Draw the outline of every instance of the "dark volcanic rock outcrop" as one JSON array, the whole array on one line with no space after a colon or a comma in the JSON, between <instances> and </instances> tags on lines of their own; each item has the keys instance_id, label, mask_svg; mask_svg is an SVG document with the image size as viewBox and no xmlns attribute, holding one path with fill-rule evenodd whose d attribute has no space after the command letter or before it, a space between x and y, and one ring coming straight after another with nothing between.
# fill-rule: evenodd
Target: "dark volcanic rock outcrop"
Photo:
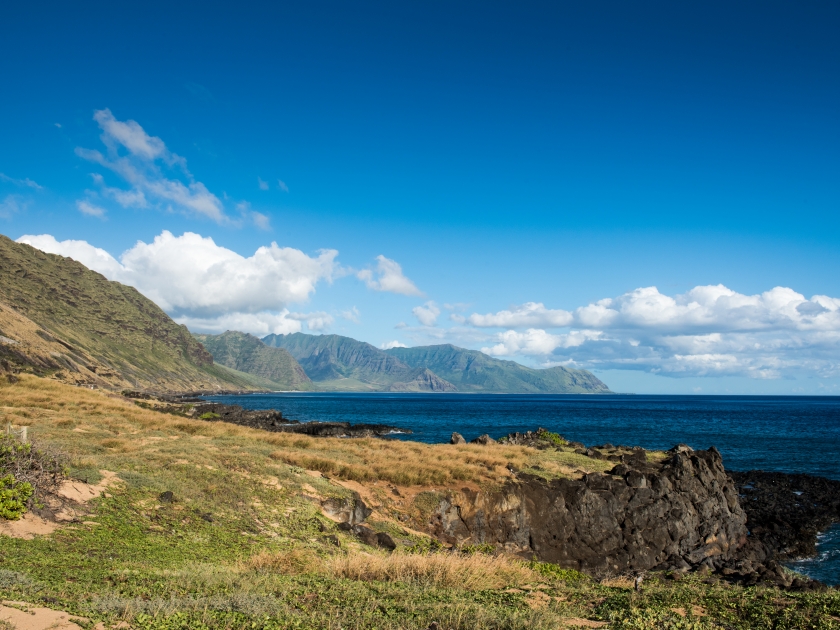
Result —
<instances>
[{"instance_id":1,"label":"dark volcanic rock outcrop","mask_svg":"<svg viewBox=\"0 0 840 630\"><path fill-rule=\"evenodd\" d=\"M734 484L723 468L721 456L715 448L705 451L675 453L660 464L647 464L643 455L619 464L608 474L587 474L581 479L559 479L548 481L537 477L524 475L495 492L476 493L466 489L443 500L433 515L429 527L431 532L443 540L455 545L485 543L496 544L511 552L591 573L616 573L654 569L686 569L703 565L711 569L720 568L735 557L736 550L747 542L746 514L739 503Z\"/></svg>"},{"instance_id":2,"label":"dark volcanic rock outcrop","mask_svg":"<svg viewBox=\"0 0 840 630\"><path fill-rule=\"evenodd\" d=\"M410 430L379 424L352 424L345 422L301 422L284 418L281 412L276 410L247 410L239 406L214 403L195 404L189 414L208 421L222 421L274 432L285 432L303 434L318 437L380 437L395 433L411 433Z\"/></svg>"},{"instance_id":3,"label":"dark volcanic rock outcrop","mask_svg":"<svg viewBox=\"0 0 840 630\"><path fill-rule=\"evenodd\" d=\"M840 520L840 481L802 474L789 474L777 472L747 471L743 472L730 472L738 490L741 503L748 517L749 544L741 554L747 566L770 561L783 562L794 558L813 556L816 552L817 534Z\"/></svg>"}]
</instances>

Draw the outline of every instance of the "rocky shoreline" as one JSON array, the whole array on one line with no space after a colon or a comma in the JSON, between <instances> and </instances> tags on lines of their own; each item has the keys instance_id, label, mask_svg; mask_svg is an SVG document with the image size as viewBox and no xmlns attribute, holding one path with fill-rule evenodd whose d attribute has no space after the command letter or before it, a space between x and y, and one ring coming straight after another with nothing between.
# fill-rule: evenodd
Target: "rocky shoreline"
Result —
<instances>
[{"instance_id":1,"label":"rocky shoreline","mask_svg":"<svg viewBox=\"0 0 840 630\"><path fill-rule=\"evenodd\" d=\"M714 448L698 452L683 444L673 447L662 462L653 464L644 449L606 445L588 448L582 444L571 442L577 454L618 463L604 474L589 474L580 479L545 480L525 473L494 494L459 493L449 497L438 507L431 530L456 545L469 541L494 542L514 552L594 574L665 571L676 578L694 570L744 585L771 584L790 590L820 589L824 585L786 570L783 563L816 554L817 535L840 520L840 482L812 475L775 472L725 470L720 453ZM543 429L534 432L512 433L498 441L551 449ZM488 436L481 436L471 443L486 444L497 442ZM461 444L464 438L454 433L451 442Z\"/></svg>"},{"instance_id":2,"label":"rocky shoreline","mask_svg":"<svg viewBox=\"0 0 840 630\"><path fill-rule=\"evenodd\" d=\"M222 421L267 431L302 434L315 437L337 437L346 438L385 437L396 434L411 434L412 430L378 424L353 424L345 422L303 422L285 418L279 410L247 410L240 406L208 402L192 393L180 395L162 395L139 392L123 392L124 396L134 399L137 404L168 413L208 421Z\"/></svg>"},{"instance_id":3,"label":"rocky shoreline","mask_svg":"<svg viewBox=\"0 0 840 630\"><path fill-rule=\"evenodd\" d=\"M193 406L192 415L200 419L214 421L223 421L269 431L303 434L315 437L340 437L344 438L383 437L399 433L408 434L410 430L379 424L353 424L345 422L301 422L284 418L281 412L274 410L246 410L239 406L204 402Z\"/></svg>"},{"instance_id":4,"label":"rocky shoreline","mask_svg":"<svg viewBox=\"0 0 840 630\"><path fill-rule=\"evenodd\" d=\"M747 515L747 521L752 547L761 542L761 549L756 552L759 558L764 554L764 559L780 562L816 555L817 534L840 522L840 481L802 474L792 474L755 470L743 472L729 471L739 493L739 500Z\"/></svg>"},{"instance_id":5,"label":"rocky shoreline","mask_svg":"<svg viewBox=\"0 0 840 630\"><path fill-rule=\"evenodd\" d=\"M483 492L468 490L450 491L434 509L427 523L421 524L427 532L455 548L467 545L490 545L529 559L534 558L594 575L633 574L662 570L676 579L691 571L746 585L771 584L793 591L823 588L820 583L785 570L783 562L816 554L817 534L840 520L840 482L810 475L757 471L727 471L716 448L698 452L681 443L657 458L640 447L584 446L540 429L494 439L484 434L471 442L491 448L498 443L547 449L563 447L587 458L615 462L605 473L588 473L579 478L547 479L511 469L514 478L499 488ZM296 433L316 437L381 437L410 431L386 425L331 422L300 422L285 418L278 410L246 410L239 406L207 402L197 397L158 397L135 395L139 399L159 400L167 405L167 411L207 421L223 421L268 431ZM453 432L451 444L466 444L465 438Z\"/></svg>"}]
</instances>

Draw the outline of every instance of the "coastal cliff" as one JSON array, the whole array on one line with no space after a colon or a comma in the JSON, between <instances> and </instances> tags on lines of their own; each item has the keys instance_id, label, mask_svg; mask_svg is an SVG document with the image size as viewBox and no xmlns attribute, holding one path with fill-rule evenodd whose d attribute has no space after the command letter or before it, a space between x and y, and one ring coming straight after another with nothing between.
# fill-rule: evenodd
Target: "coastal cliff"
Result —
<instances>
[{"instance_id":1,"label":"coastal cliff","mask_svg":"<svg viewBox=\"0 0 840 630\"><path fill-rule=\"evenodd\" d=\"M590 473L579 479L544 479L531 475L522 475L495 491L479 493L466 490L451 494L440 502L429 523L430 533L454 545L490 543L527 558L535 557L540 560L591 573L621 573L654 569L682 570L702 566L715 570L734 557L734 552L747 541L746 514L739 503L733 481L725 472L720 454L712 448L707 451L675 452L661 464L649 464L641 457L629 457L606 474Z\"/></svg>"}]
</instances>

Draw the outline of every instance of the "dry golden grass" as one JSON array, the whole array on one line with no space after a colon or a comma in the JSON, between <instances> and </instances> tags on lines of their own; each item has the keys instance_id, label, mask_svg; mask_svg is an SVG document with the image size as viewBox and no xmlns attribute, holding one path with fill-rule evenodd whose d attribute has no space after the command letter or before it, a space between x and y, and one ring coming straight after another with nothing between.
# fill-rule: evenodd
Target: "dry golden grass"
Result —
<instances>
[{"instance_id":1,"label":"dry golden grass","mask_svg":"<svg viewBox=\"0 0 840 630\"><path fill-rule=\"evenodd\" d=\"M520 561L503 556L444 554L439 553L419 555L395 553L387 556L375 554L353 553L344 556L336 556L326 561L332 576L361 581L385 581L411 583L447 588L456 588L476 591L518 586L540 580L538 576Z\"/></svg>"},{"instance_id":2,"label":"dry golden grass","mask_svg":"<svg viewBox=\"0 0 840 630\"><path fill-rule=\"evenodd\" d=\"M273 552L263 551L254 555L241 565L240 569L276 573L286 575L317 574L325 573L326 567L322 558L309 549L298 547L281 552Z\"/></svg>"},{"instance_id":3,"label":"dry golden grass","mask_svg":"<svg viewBox=\"0 0 840 630\"><path fill-rule=\"evenodd\" d=\"M241 570L250 570L287 575L314 574L366 582L372 581L410 583L439 588L455 588L474 591L515 587L540 581L540 577L521 561L504 556L490 556L482 554L466 555L447 553L416 554L395 552L390 554L378 553L366 553L352 550L348 553L325 558L320 556L313 551L302 548L295 548L280 552L260 552L241 565Z\"/></svg>"},{"instance_id":4,"label":"dry golden grass","mask_svg":"<svg viewBox=\"0 0 840 630\"><path fill-rule=\"evenodd\" d=\"M460 487L462 483L497 484L511 478L508 465L525 470L537 466L553 475L567 476L609 468L612 464L571 453L541 451L523 446L495 445L491 446L434 444L376 439L311 438L292 434L271 433L226 423L190 419L143 408L120 396L103 391L69 386L55 381L24 375L17 384L0 386L0 410L7 421L17 425L30 425L30 435L47 440L77 459L84 459L89 466L118 471L134 467L150 468L177 465L200 465L265 476L285 464L323 473L328 476L361 483L383 481L400 486Z\"/></svg>"},{"instance_id":5,"label":"dry golden grass","mask_svg":"<svg viewBox=\"0 0 840 630\"><path fill-rule=\"evenodd\" d=\"M378 439L308 439L286 434L273 434L265 440L278 448L269 455L274 459L309 470L315 470L330 476L357 482L386 481L400 486L422 485L447 485L462 482L498 482L510 478L508 463L522 469L538 452L533 449L518 446L438 445Z\"/></svg>"}]
</instances>

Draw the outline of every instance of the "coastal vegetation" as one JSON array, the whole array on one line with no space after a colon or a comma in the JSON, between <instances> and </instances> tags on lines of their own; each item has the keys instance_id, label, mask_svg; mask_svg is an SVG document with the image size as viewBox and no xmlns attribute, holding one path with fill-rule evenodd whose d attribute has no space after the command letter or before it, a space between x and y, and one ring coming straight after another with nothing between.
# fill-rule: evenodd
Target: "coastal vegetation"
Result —
<instances>
[{"instance_id":1,"label":"coastal vegetation","mask_svg":"<svg viewBox=\"0 0 840 630\"><path fill-rule=\"evenodd\" d=\"M743 588L704 574L650 573L637 589L627 576L590 576L553 565L508 556L490 544L449 551L415 525L435 496L451 489L495 487L511 475L509 467L543 469L547 475L579 475L610 463L575 452L518 445L430 445L387 440L316 438L263 431L216 421L186 418L146 408L117 394L68 386L55 381L23 375L17 383L0 386L2 420L28 427L37 447L65 453L70 484L76 488L100 487L103 493L77 508L75 519L54 525L52 533L30 537L0 536L0 598L67 611L85 628L102 621L108 628L122 622L137 628L550 628L577 627L707 629L747 629L840 628L840 593L836 590L796 593L763 586ZM320 506L325 499L343 500L360 495L374 511L366 523L399 543L394 551L369 546L325 516ZM325 474L308 466L321 461L341 462ZM33 524L38 516L29 512L18 525Z\"/></svg>"}]
</instances>

